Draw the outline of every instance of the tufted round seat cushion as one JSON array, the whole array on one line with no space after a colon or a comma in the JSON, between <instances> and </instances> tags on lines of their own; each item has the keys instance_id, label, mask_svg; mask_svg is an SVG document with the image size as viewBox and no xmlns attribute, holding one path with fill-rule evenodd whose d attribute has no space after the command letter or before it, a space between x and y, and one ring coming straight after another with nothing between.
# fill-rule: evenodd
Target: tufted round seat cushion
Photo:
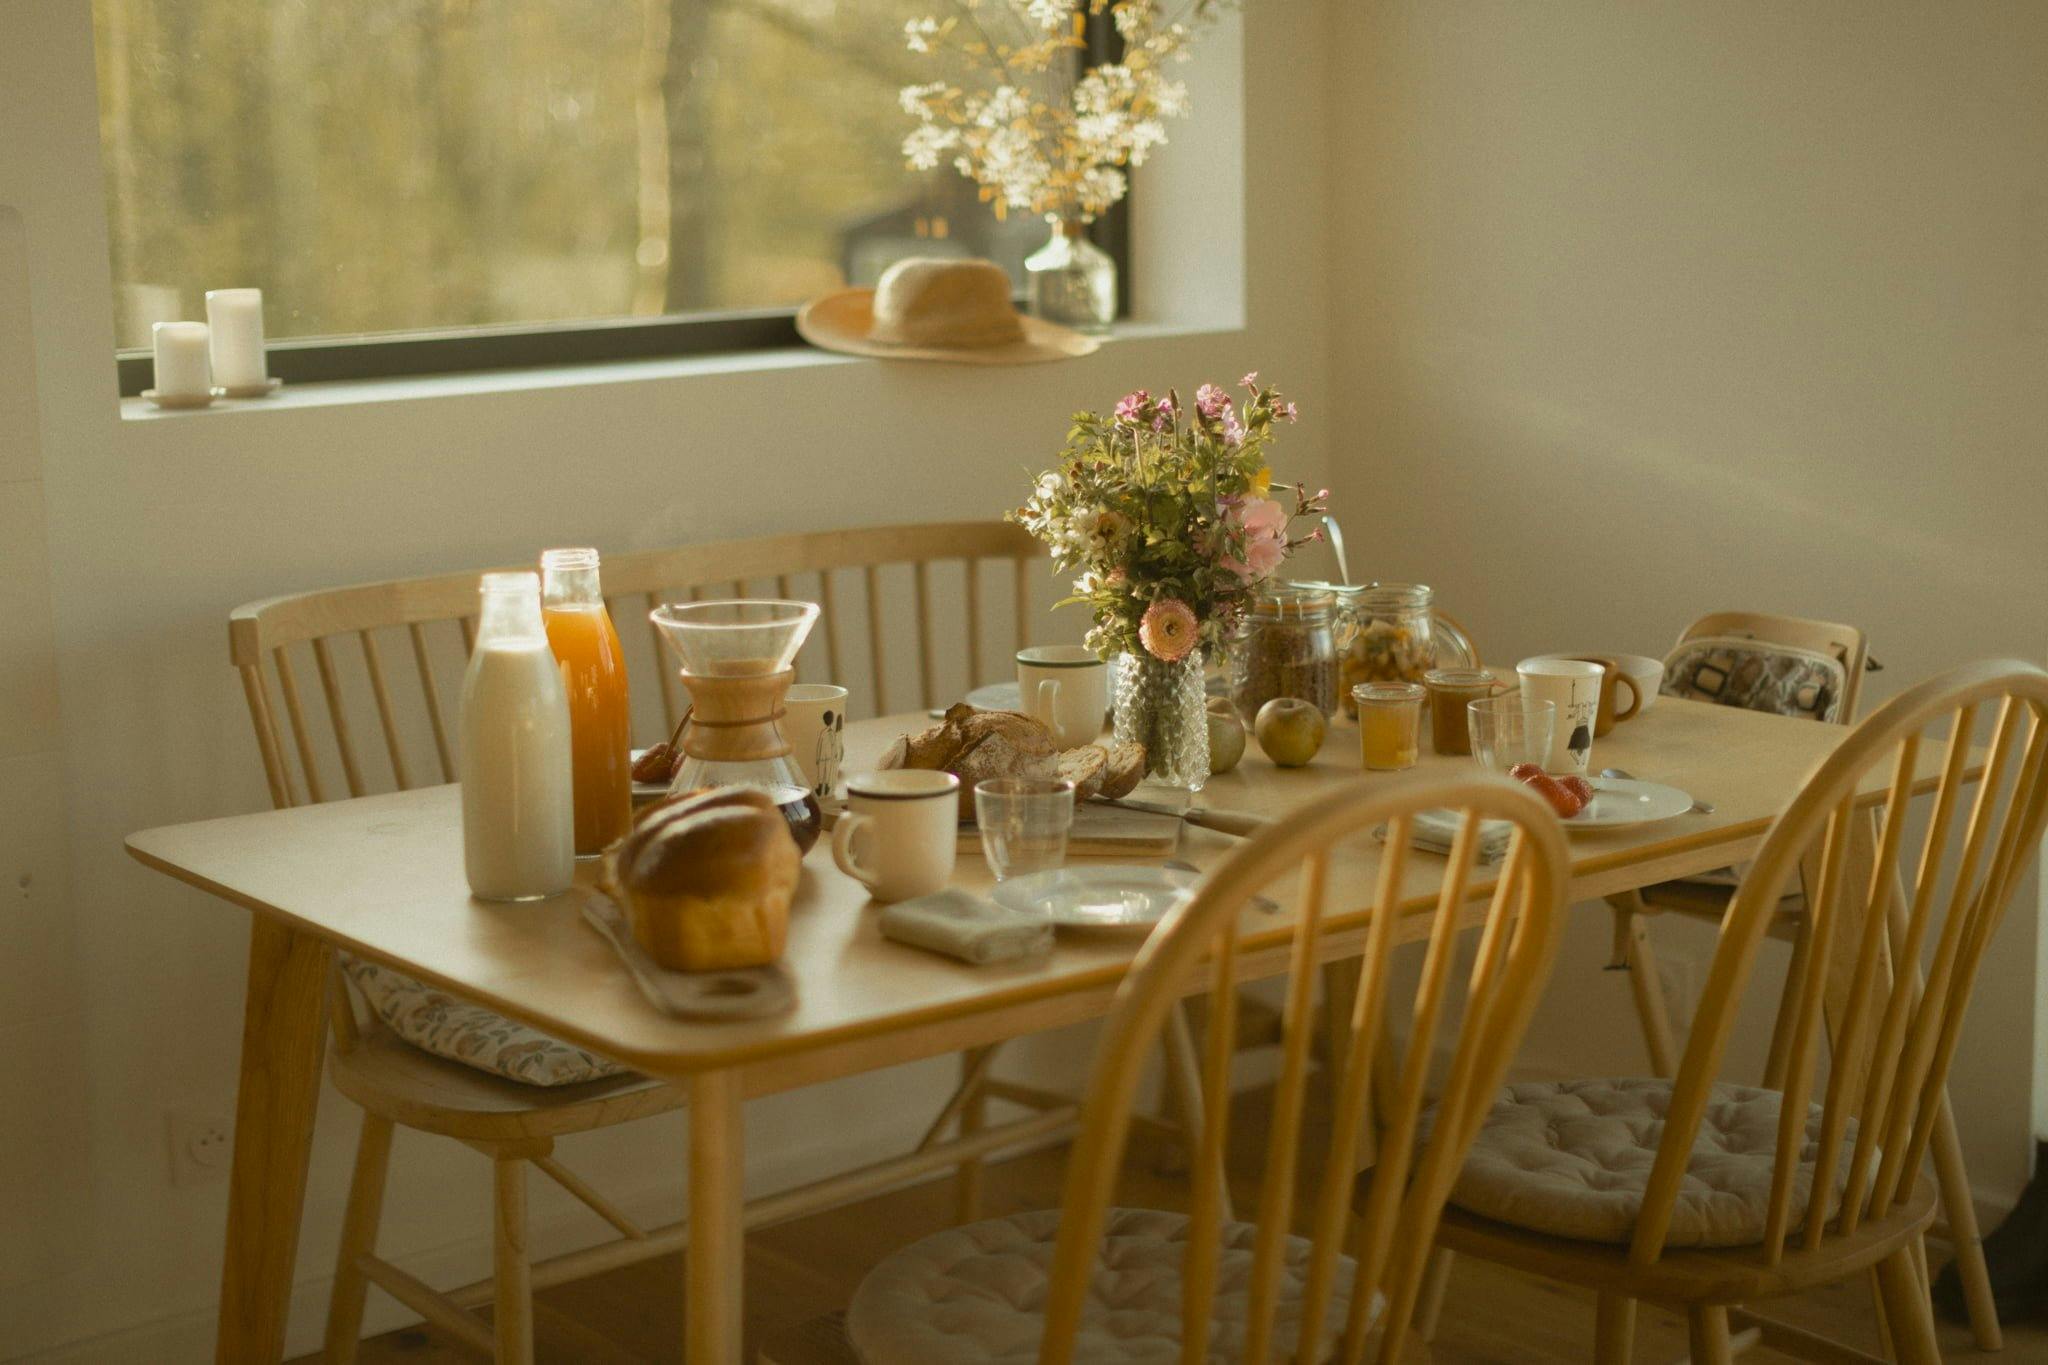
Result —
<instances>
[{"instance_id":1,"label":"tufted round seat cushion","mask_svg":"<svg viewBox=\"0 0 2048 1365\"><path fill-rule=\"evenodd\" d=\"M1046 1209L983 1221L934 1234L888 1257L864 1278L848 1309L847 1332L864 1365L1035 1365L1060 1213ZM1085 1362L1179 1362L1181 1264L1188 1219L1178 1213L1112 1207L1077 1341L1076 1359ZM1242 1358L1254 1225L1232 1222L1224 1227L1208 1361L1237 1362ZM1299 1319L1299 1298L1311 1248L1306 1238L1287 1239L1275 1325L1275 1359L1291 1358ZM1328 1354L1342 1335L1354 1266L1341 1259L1319 1356Z\"/></svg>"},{"instance_id":2,"label":"tufted round seat cushion","mask_svg":"<svg viewBox=\"0 0 2048 1365\"><path fill-rule=\"evenodd\" d=\"M1671 1099L1671 1082L1659 1079L1603 1079L1511 1084L1491 1109L1451 1192L1449 1203L1473 1214L1533 1231L1583 1241L1626 1244L1633 1235ZM1763 1241L1782 1097L1775 1091L1716 1083L1677 1199L1667 1245L1678 1247L1736 1247ZM1813 1105L1789 1204L1795 1225L1807 1212L1822 1110ZM1827 1215L1835 1214L1856 1130L1850 1122L1833 1186L1827 1193Z\"/></svg>"}]
</instances>

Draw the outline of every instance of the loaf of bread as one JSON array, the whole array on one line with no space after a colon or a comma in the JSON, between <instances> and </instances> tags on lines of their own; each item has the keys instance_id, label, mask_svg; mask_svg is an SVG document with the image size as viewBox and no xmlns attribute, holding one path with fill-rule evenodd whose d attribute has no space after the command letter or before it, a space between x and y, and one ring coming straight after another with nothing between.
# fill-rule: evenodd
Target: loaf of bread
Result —
<instances>
[{"instance_id":1,"label":"loaf of bread","mask_svg":"<svg viewBox=\"0 0 2048 1365\"><path fill-rule=\"evenodd\" d=\"M605 889L624 909L638 944L663 967L686 971L708 971L765 965L779 958L785 945L789 913L800 875L801 855L787 820L767 792L730 786L669 797L645 809L612 854L604 876Z\"/></svg>"},{"instance_id":2,"label":"loaf of bread","mask_svg":"<svg viewBox=\"0 0 2048 1365\"><path fill-rule=\"evenodd\" d=\"M948 709L939 724L920 734L901 736L883 756L878 767L949 771L959 777L962 820L974 819L973 789L977 782L998 777L1057 777L1075 782L1077 801L1100 795L1114 798L1128 795L1145 777L1146 755L1143 744L1085 745L1061 752L1049 727L1030 716L1016 712L979 710L963 702Z\"/></svg>"}]
</instances>

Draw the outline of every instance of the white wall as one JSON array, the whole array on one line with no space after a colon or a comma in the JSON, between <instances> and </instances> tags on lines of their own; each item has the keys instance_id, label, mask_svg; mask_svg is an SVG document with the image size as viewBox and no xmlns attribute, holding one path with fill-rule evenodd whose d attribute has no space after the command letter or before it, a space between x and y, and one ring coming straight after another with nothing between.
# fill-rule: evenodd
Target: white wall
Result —
<instances>
[{"instance_id":1,"label":"white wall","mask_svg":"<svg viewBox=\"0 0 2048 1365\"><path fill-rule=\"evenodd\" d=\"M1142 385L1192 384L1260 368L1299 397L1308 417L1286 444L1304 479L1323 477L1325 272L1319 13L1276 6L1248 36L1227 24L1191 70L1199 113L1143 179L1137 217L1140 311L1163 326L1081 362L991 371L783 355L765 365L651 364L583 374L307 392L262 408L122 420L117 404L87 5L0 0L0 697L0 863L9 911L0 934L0 1356L58 1351L77 1359L202 1359L209 1350L225 1187L170 1187L163 1116L171 1106L226 1109L231 1101L247 923L239 913L145 871L121 854L120 837L139 827L265 806L257 759L225 649L224 613L239 601L298 588L521 559L542 543L590 542L610 551L799 528L994 515L1018 497L1021 473L1056 451L1071 412ZM947 1068L939 1065L759 1104L751 1121L757 1177L780 1183L913 1138ZM487 1173L472 1154L446 1143L400 1139L383 1248L440 1283L485 1271ZM329 1095L316 1143L291 1342L311 1348L345 1185L353 1115ZM643 1210L676 1212L684 1135L673 1119L573 1143L566 1155ZM596 1232L572 1218L542 1240ZM543 1199L542 1223L560 1222L566 1202Z\"/></svg>"},{"instance_id":2,"label":"white wall","mask_svg":"<svg viewBox=\"0 0 2048 1365\"><path fill-rule=\"evenodd\" d=\"M2040 657L2048 632L2048 476L2048 6L1853 1L1797 5L1357 1L1338 8L1332 207L1342 232L1334 254L1335 483L1351 507L1371 492L1385 507L1362 542L1369 575L1431 581L1496 661L1556 647L1662 653L1687 621L1708 610L1743 606L1862 623L1887 671L1872 679L1872 700L1972 656ZM2009 1198L2026 1176L2037 898L2023 893L1985 973L1954 1088L1975 1182L1989 1199ZM1541 1063L1642 1068L1632 1033L1611 1027L1625 997L1618 976L1600 977L1606 926L1582 915L1531 1043ZM1659 934L1704 961L1712 941L1676 926Z\"/></svg>"},{"instance_id":3,"label":"white wall","mask_svg":"<svg viewBox=\"0 0 2048 1365\"><path fill-rule=\"evenodd\" d=\"M169 1186L162 1119L169 1106L229 1103L245 932L237 914L137 869L118 850L129 829L265 805L256 759L224 650L224 611L261 593L514 558L569 538L618 549L804 527L992 513L1059 440L1067 412L1131 388L1262 369L1302 398L1306 419L1289 441L1306 477L1331 476L1361 571L1435 582L1497 660L1560 644L1659 652L1694 613L1730 603L1864 621L1888 667L1877 694L1971 655L2039 652L2047 634L2039 464L2048 340L2048 11L2037 6L1524 4L1263 0L1196 65L1199 114L1141 186L1140 310L1171 327L1076 363L990 374L787 356L770 368L678 363L476 383L307 391L272 408L121 421L113 394L111 321L86 6L0 0L0 904L0 1353L117 1360L206 1356L224 1191ZM1987 977L1957 1089L1979 1186L2008 1195L2023 1173L2035 926L2018 914ZM442 1283L481 1271L485 1173L448 1144L401 1140L384 1247ZM757 1106L751 1128L762 1181L790 1180L835 1158L800 1139L869 1116L850 1148L898 1142L944 1071L925 1068ZM1548 1065L1637 1067L1617 979L1593 977L1605 930L1589 918L1533 1035ZM293 1343L310 1346L345 1182L351 1116L330 1096L316 1144ZM568 1154L645 1210L674 1212L682 1131L670 1121L585 1141ZM588 1227L542 1201L554 1242Z\"/></svg>"}]
</instances>

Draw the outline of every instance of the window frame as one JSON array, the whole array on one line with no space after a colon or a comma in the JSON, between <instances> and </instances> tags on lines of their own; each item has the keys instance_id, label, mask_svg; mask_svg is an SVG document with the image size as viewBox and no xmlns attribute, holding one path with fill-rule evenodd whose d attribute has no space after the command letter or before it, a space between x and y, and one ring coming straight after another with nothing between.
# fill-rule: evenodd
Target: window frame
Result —
<instances>
[{"instance_id":1,"label":"window frame","mask_svg":"<svg viewBox=\"0 0 2048 1365\"><path fill-rule=\"evenodd\" d=\"M795 327L796 307L720 310L678 315L477 326L405 332L265 340L270 376L290 384L389 379L655 359L738 354L794 348L804 344ZM1117 265L1117 320L1132 316L1129 193L1089 225L1087 234ZM154 385L153 350L146 347L116 349L118 392L122 398L137 398ZM1094 65L1121 59L1123 43L1113 24L1093 14L1086 18L1086 64Z\"/></svg>"}]
</instances>

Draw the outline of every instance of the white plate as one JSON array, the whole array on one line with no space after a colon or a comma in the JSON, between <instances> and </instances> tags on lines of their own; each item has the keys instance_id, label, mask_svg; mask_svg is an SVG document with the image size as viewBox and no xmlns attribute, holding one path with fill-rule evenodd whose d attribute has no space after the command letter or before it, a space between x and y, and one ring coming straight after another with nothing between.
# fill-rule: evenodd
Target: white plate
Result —
<instances>
[{"instance_id":1,"label":"white plate","mask_svg":"<svg viewBox=\"0 0 2048 1365\"><path fill-rule=\"evenodd\" d=\"M1566 829L1620 829L1666 820L1691 811L1693 798L1682 790L1662 784L1640 780L1597 777L1589 780L1595 792L1593 800L1575 816L1562 822Z\"/></svg>"},{"instance_id":2,"label":"white plate","mask_svg":"<svg viewBox=\"0 0 2048 1365\"><path fill-rule=\"evenodd\" d=\"M668 783L646 783L636 780L632 782L632 800L637 803L648 803L668 794ZM637 748L630 751L629 762L636 763L646 753L646 749Z\"/></svg>"},{"instance_id":3,"label":"white plate","mask_svg":"<svg viewBox=\"0 0 2048 1365\"><path fill-rule=\"evenodd\" d=\"M1022 706L1021 694L1018 684L1014 682L1003 682L977 688L967 693L963 700L978 710L989 711L1018 711Z\"/></svg>"},{"instance_id":4,"label":"white plate","mask_svg":"<svg viewBox=\"0 0 2048 1365\"><path fill-rule=\"evenodd\" d=\"M1171 910L1189 898L1197 875L1186 871L1155 866L1113 865L1063 868L1030 874L996 884L992 894L998 903L1010 909L1047 915L1055 927L1133 932L1149 931Z\"/></svg>"}]
</instances>

